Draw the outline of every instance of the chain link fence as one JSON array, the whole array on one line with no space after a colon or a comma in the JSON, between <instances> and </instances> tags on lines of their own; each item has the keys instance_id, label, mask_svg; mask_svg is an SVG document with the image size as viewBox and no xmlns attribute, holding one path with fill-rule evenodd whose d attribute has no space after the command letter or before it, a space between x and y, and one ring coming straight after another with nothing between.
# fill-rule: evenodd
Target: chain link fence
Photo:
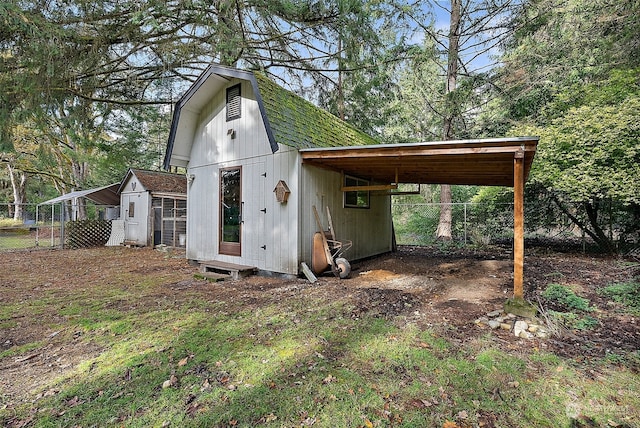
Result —
<instances>
[{"instance_id":1,"label":"chain link fence","mask_svg":"<svg viewBox=\"0 0 640 428\"><path fill-rule=\"evenodd\" d=\"M61 221L72 217L73 207L67 204L42 205L26 204L18 207L18 220L13 220L16 214L16 206L9 203L0 204L0 251L37 248L75 248L87 246L104 245L111 231L115 229L114 222L107 220L114 217L113 207L90 206L87 210L85 223ZM513 203L497 204L453 203L445 205L451 209L451 232L454 243L462 245L484 246L498 244L511 245L513 237ZM437 244L436 233L443 204L435 203L393 203L392 212L397 245L423 246ZM573 223L568 217L557 211L550 212L542 206L526 206L525 221L525 238L530 242L538 241L545 245L580 246L584 249L593 243ZM169 201L165 204L160 200L154 202L155 223L162 239L153 238L155 242L173 246L184 246L183 238L186 234L186 201ZM640 253L637 238L631 249ZM611 225L621 222L612 217ZM616 227L610 226L608 231L612 234Z\"/></svg>"},{"instance_id":2,"label":"chain link fence","mask_svg":"<svg viewBox=\"0 0 640 428\"><path fill-rule=\"evenodd\" d=\"M61 203L49 205L2 203L0 207L0 251L33 249L38 248L79 248L106 244L111 232L112 222L105 219L107 212L114 208L89 204L86 208L83 220L68 221L73 218L77 208L68 204Z\"/></svg>"},{"instance_id":3,"label":"chain link fence","mask_svg":"<svg viewBox=\"0 0 640 428\"><path fill-rule=\"evenodd\" d=\"M451 235L454 242L464 245L484 246L494 244L500 244L511 243L513 238L513 203L495 204L457 203L446 204L434 203L394 203L392 209L397 245L413 245L417 246L432 245L437 243L437 232L441 211L447 208L451 209ZM530 240L553 240L576 244L584 244L587 240L567 216L558 216L543 227L527 221L527 214L525 214L525 237Z\"/></svg>"}]
</instances>

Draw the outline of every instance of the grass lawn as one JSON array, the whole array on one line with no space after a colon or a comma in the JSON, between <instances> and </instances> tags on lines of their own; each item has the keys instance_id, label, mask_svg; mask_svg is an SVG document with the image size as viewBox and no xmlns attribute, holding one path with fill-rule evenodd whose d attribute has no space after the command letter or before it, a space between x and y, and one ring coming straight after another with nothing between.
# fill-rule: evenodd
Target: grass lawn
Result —
<instances>
[{"instance_id":1,"label":"grass lawn","mask_svg":"<svg viewBox=\"0 0 640 428\"><path fill-rule=\"evenodd\" d=\"M192 278L197 269L178 256L145 249L107 248L102 249L42 251L26 254L0 252L0 326L2 330L0 353L0 425L11 427L166 427L594 427L640 427L639 353L623 349L581 353L561 352L563 337L545 341L513 338L509 332L495 332L475 326L471 320L452 320L446 310L454 300L438 300L447 290L433 286L427 299L430 272L400 295L392 292L397 275L366 282L364 274L343 282L326 276L313 286L306 281L253 278L236 282L211 283ZM595 271L629 275L628 267L617 269L614 260L585 260ZM639 323L619 305L612 304L593 312L594 317L618 316ZM475 303L481 313L497 302ZM495 275L509 283L507 269ZM383 306L397 296L398 307ZM374 260L360 270L378 268ZM546 256L537 262L553 264L553 259ZM558 274L547 282L560 282Z\"/></svg>"}]
</instances>

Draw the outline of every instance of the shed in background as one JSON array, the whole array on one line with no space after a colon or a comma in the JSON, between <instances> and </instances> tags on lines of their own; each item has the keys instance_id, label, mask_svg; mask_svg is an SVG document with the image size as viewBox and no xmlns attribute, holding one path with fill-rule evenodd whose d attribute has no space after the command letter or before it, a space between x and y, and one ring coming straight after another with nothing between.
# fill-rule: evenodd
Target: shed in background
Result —
<instances>
[{"instance_id":1,"label":"shed in background","mask_svg":"<svg viewBox=\"0 0 640 428\"><path fill-rule=\"evenodd\" d=\"M186 247L187 195L187 178L183 175L164 172L135 169L129 169L118 190L120 197L120 219L124 221L124 244L141 246L158 245L162 244L172 247Z\"/></svg>"}]
</instances>

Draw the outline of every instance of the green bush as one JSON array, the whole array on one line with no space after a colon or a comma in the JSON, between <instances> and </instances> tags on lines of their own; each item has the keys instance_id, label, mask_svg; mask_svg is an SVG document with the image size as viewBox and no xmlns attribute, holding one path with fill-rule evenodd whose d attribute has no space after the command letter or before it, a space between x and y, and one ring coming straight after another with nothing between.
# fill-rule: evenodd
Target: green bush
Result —
<instances>
[{"instance_id":1,"label":"green bush","mask_svg":"<svg viewBox=\"0 0 640 428\"><path fill-rule=\"evenodd\" d=\"M575 294L571 289L566 286L558 284L549 284L542 295L545 299L553 301L570 310L591 311L592 309L589 305L590 301Z\"/></svg>"},{"instance_id":2,"label":"green bush","mask_svg":"<svg viewBox=\"0 0 640 428\"><path fill-rule=\"evenodd\" d=\"M622 304L627 307L630 312L636 315L640 315L640 281L637 277L635 280L629 282L612 284L606 287L600 291L600 294L610 298L614 301Z\"/></svg>"},{"instance_id":3,"label":"green bush","mask_svg":"<svg viewBox=\"0 0 640 428\"><path fill-rule=\"evenodd\" d=\"M599 324L598 320L588 315L584 316L581 316L573 312L565 312L549 311L549 315L557 322L558 322L568 329L581 330L587 330L591 329L595 327Z\"/></svg>"}]
</instances>

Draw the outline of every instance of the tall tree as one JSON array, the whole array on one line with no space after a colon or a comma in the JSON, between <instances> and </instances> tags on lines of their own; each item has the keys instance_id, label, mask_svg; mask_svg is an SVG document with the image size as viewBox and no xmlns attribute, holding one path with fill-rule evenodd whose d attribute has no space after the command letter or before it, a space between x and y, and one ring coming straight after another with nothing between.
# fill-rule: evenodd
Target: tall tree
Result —
<instances>
[{"instance_id":1,"label":"tall tree","mask_svg":"<svg viewBox=\"0 0 640 428\"><path fill-rule=\"evenodd\" d=\"M445 94L445 104L444 108L442 140L446 141L455 139L454 120L461 106L453 100L454 94L457 87L457 82L459 71L459 65L461 26L461 0L452 0L451 5L449 31L448 38L447 63ZM440 191L440 199L441 205L440 216L436 235L437 239L447 241L452 239L451 222L452 224L451 190L451 186L447 184L442 184Z\"/></svg>"},{"instance_id":2,"label":"tall tree","mask_svg":"<svg viewBox=\"0 0 640 428\"><path fill-rule=\"evenodd\" d=\"M578 227L605 251L612 252L624 247L625 240L637 239L640 229L638 219L640 211L639 192L638 118L640 46L640 5L635 1L538 0L530 2L517 18L522 24L507 45L498 87L504 92L497 109L503 112L502 122L515 128L510 132L536 134L541 136L531 178L536 198L546 197Z\"/></svg>"},{"instance_id":3,"label":"tall tree","mask_svg":"<svg viewBox=\"0 0 640 428\"><path fill-rule=\"evenodd\" d=\"M288 0L253 1L157 0L92 2L85 0L62 0L26 1L9 0L0 4L0 125L0 145L10 146L8 119L17 124L38 117L38 128L44 130L49 127L48 114L55 109L57 118L67 117L68 124L81 122L68 116L67 109L76 110L83 104L89 117L101 116L101 124L91 129L91 123L85 122L82 129L54 127L55 132L67 134L69 147L78 143L90 152L90 143L108 150L94 152L109 155L109 145L103 141L104 126L120 105L122 110L131 105L171 104L175 92L159 90L158 82L167 82L179 93L210 61L271 71L293 89L313 81L312 88L332 83L338 67L338 58L342 53L337 44L337 34L344 34L342 42L352 52L359 43L364 47L376 39L376 32L370 28L382 15L383 3L346 0L331 0L327 2L292 2ZM75 168L76 182L86 182L82 168ZM353 61L351 69L363 66ZM393 16L385 21L392 24Z\"/></svg>"},{"instance_id":4,"label":"tall tree","mask_svg":"<svg viewBox=\"0 0 640 428\"><path fill-rule=\"evenodd\" d=\"M433 93L430 102L412 106L426 116L436 116L440 124L434 139L448 140L461 138L478 137L475 121L480 110L490 99L482 95L491 84L491 75L487 72L493 65L491 55L504 41L513 29L510 17L520 6L523 1L515 0L451 0L446 7L439 2L433 2L433 16L447 15L448 25L435 26L432 22L417 19L413 17L415 22L422 30L426 38L433 42L438 54L430 58L438 64L440 80L439 87ZM443 203L436 235L439 240L451 240L451 187L441 186L440 201ZM425 121L433 123L433 118ZM410 66L416 66L414 61Z\"/></svg>"}]
</instances>

